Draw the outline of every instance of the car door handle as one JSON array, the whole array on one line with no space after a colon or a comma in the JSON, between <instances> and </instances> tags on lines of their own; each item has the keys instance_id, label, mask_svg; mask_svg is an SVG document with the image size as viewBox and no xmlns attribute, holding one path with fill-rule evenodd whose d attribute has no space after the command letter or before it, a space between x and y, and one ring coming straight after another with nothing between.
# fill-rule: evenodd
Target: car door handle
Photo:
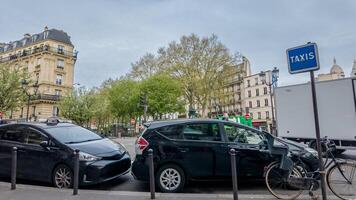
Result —
<instances>
[{"instance_id":1,"label":"car door handle","mask_svg":"<svg viewBox=\"0 0 356 200\"><path fill-rule=\"evenodd\" d=\"M241 149L245 146L241 145L228 145L228 148L231 149L235 149L236 150Z\"/></svg>"},{"instance_id":2,"label":"car door handle","mask_svg":"<svg viewBox=\"0 0 356 200\"><path fill-rule=\"evenodd\" d=\"M183 153L190 151L189 150L189 148L178 148L179 151Z\"/></svg>"}]
</instances>

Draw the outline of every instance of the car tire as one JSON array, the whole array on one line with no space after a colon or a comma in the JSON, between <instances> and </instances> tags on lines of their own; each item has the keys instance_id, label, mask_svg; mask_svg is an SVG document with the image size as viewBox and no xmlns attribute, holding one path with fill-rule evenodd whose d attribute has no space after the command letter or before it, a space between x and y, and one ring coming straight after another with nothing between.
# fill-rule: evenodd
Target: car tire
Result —
<instances>
[{"instance_id":1,"label":"car tire","mask_svg":"<svg viewBox=\"0 0 356 200\"><path fill-rule=\"evenodd\" d=\"M168 164L159 168L159 169L156 174L156 183L161 191L162 192L169 193L173 193L181 191L184 187L185 183L186 180L184 171L178 166L173 164Z\"/></svg>"},{"instance_id":2,"label":"car tire","mask_svg":"<svg viewBox=\"0 0 356 200\"><path fill-rule=\"evenodd\" d=\"M61 164L60 163L53 171L52 178L52 182L54 186L54 187L61 188L71 188L73 185L73 172L67 165Z\"/></svg>"}]
</instances>

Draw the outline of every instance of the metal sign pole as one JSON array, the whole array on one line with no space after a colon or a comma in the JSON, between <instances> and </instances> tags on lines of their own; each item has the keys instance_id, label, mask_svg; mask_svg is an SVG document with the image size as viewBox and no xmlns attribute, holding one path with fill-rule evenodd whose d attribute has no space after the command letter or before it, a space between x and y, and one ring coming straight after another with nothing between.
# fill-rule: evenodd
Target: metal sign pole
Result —
<instances>
[{"instance_id":1,"label":"metal sign pole","mask_svg":"<svg viewBox=\"0 0 356 200\"><path fill-rule=\"evenodd\" d=\"M319 162L319 168L321 176L321 183L322 195L322 199L325 200L327 199L326 192L325 176L325 172L323 160L322 156L320 138L320 133L319 120L317 104L317 99L316 95L315 84L314 71L310 71L311 84L312 96L313 103L314 117L315 122L316 140L317 147Z\"/></svg>"}]
</instances>

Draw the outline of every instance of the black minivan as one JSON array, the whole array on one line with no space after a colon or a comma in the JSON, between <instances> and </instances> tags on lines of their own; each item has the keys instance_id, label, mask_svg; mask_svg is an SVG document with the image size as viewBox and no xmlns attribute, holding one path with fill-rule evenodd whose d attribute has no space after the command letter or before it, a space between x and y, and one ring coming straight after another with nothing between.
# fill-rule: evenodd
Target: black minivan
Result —
<instances>
[{"instance_id":1,"label":"black minivan","mask_svg":"<svg viewBox=\"0 0 356 200\"><path fill-rule=\"evenodd\" d=\"M73 182L74 150L76 149L80 150L79 157L80 162L79 179L80 185L94 184L110 180L129 172L131 165L131 160L127 151L122 145L111 140L103 137L85 128L69 123L59 123L57 121L45 123L24 123L0 125L0 176L9 177L11 172L11 149L16 146L18 150L17 163L17 177L21 179L25 179L49 182L53 183L57 188L67 188L72 186Z\"/></svg>"},{"instance_id":2,"label":"black minivan","mask_svg":"<svg viewBox=\"0 0 356 200\"><path fill-rule=\"evenodd\" d=\"M186 182L190 180L211 179L231 179L231 170L229 150L234 147L238 153L237 165L239 177L259 178L263 177L265 167L281 158L273 155L269 149L268 140L274 137L268 133L239 124L227 121L208 119L191 119L189 120L180 120L153 122L146 125L146 128L140 137L136 140L136 157L132 165L132 173L135 178L139 180L148 181L149 177L147 161L148 156L147 149L153 149L156 184L162 192L176 192L182 190ZM316 151L300 144L289 143L289 150L296 152L301 155L303 162L312 170L317 168L318 164Z\"/></svg>"}]
</instances>

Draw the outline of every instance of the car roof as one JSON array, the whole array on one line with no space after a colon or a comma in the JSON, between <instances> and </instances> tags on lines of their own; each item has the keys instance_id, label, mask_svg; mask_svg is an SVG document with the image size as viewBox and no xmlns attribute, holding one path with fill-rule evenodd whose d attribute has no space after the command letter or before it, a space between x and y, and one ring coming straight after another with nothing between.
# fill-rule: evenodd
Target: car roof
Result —
<instances>
[{"instance_id":1,"label":"car roof","mask_svg":"<svg viewBox=\"0 0 356 200\"><path fill-rule=\"evenodd\" d=\"M234 124L238 125L242 127L246 127L250 129L259 130L254 128L241 124L230 121L215 119L203 119L198 118L194 119L180 119L176 120L160 121L154 121L145 123L145 125L147 128L148 129L153 129L166 126L173 125L189 123L214 123L212 122L219 123L225 123Z\"/></svg>"},{"instance_id":2,"label":"car roof","mask_svg":"<svg viewBox=\"0 0 356 200\"><path fill-rule=\"evenodd\" d=\"M59 127L64 127L77 126L71 123L65 123L51 124L36 122L22 122L20 123L15 123L0 125L0 127L5 127L13 125L17 125L15 126L21 125L30 126L39 128L44 129L54 128Z\"/></svg>"}]
</instances>

